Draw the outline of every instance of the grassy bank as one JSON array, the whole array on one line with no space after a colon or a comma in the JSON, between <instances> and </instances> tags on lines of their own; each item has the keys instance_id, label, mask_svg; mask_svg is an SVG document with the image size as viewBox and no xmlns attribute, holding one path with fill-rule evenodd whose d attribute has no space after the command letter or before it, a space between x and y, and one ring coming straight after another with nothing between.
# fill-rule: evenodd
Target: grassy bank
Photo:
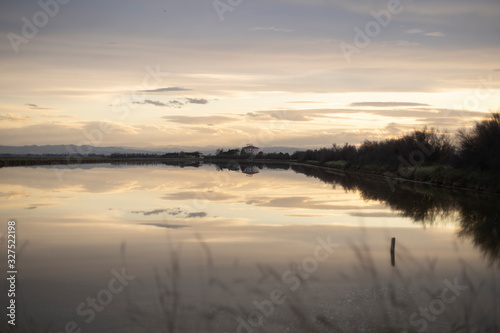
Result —
<instances>
[{"instance_id":1,"label":"grassy bank","mask_svg":"<svg viewBox=\"0 0 500 333\"><path fill-rule=\"evenodd\" d=\"M316 166L347 172L353 172L376 176L384 177L396 181L410 181L426 183L434 185L466 189L471 190L496 193L500 194L500 172L482 172L478 170L469 170L457 168L448 165L403 167L397 169L391 168L387 165L381 166L374 164L353 164L344 160L332 161L322 164L313 160L302 162L296 164Z\"/></svg>"}]
</instances>

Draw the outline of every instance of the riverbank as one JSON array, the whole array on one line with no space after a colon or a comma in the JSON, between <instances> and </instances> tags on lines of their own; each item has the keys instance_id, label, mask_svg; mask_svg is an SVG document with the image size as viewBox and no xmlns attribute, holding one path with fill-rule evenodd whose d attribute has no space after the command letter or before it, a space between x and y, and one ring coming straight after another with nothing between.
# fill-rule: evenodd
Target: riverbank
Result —
<instances>
[{"instance_id":1,"label":"riverbank","mask_svg":"<svg viewBox=\"0 0 500 333\"><path fill-rule=\"evenodd\" d=\"M93 157L89 156L62 156L58 157L48 156L8 156L4 156L0 158L0 167L32 166L51 165L64 165L87 164L112 163L140 163L184 162L201 162L204 160L197 158L159 158L155 157L147 158L116 158L104 156Z\"/></svg>"},{"instance_id":2,"label":"riverbank","mask_svg":"<svg viewBox=\"0 0 500 333\"><path fill-rule=\"evenodd\" d=\"M354 165L342 160L321 164L316 161L308 161L296 164L319 167L331 170L336 170L349 173L355 173L372 176L386 178L389 185L393 186L398 182L413 182L459 189L493 193L500 194L500 172L495 173L483 172L476 170L470 170L454 168L450 166L420 166L399 168L398 170L390 170L386 168L375 165Z\"/></svg>"},{"instance_id":3,"label":"riverbank","mask_svg":"<svg viewBox=\"0 0 500 333\"><path fill-rule=\"evenodd\" d=\"M333 172L352 173L373 177L381 177L386 179L390 187L400 182L416 182L436 186L500 194L500 173L487 173L474 170L457 169L450 166L420 166L403 168L392 170L372 164L356 165L343 160L327 162L323 164L312 160L301 162L293 160L255 159L186 158L162 158L158 157L144 158L118 158L103 156L94 157L90 156L62 156L58 157L50 156L5 156L0 158L0 167L55 165L67 165L113 163L154 163L177 164L198 166L203 163L232 165L230 164L275 164L305 166L319 168Z\"/></svg>"}]
</instances>

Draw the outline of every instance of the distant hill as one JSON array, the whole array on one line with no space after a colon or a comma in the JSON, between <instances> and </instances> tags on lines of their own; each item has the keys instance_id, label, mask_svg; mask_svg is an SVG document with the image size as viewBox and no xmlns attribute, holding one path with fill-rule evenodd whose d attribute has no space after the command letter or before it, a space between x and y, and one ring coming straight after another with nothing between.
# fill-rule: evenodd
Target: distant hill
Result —
<instances>
[{"instance_id":1,"label":"distant hill","mask_svg":"<svg viewBox=\"0 0 500 333\"><path fill-rule=\"evenodd\" d=\"M114 153L165 153L162 151L154 151L143 149L116 147L96 147L88 145L81 146L73 145L45 145L41 146L33 145L28 146L0 146L0 154L25 155L32 154L36 155L49 154L99 154L108 155Z\"/></svg>"},{"instance_id":2,"label":"distant hill","mask_svg":"<svg viewBox=\"0 0 500 333\"><path fill-rule=\"evenodd\" d=\"M161 154L169 152L178 152L183 151L187 152L198 151L207 154L214 154L217 148L213 147L184 147L170 146L162 147L140 148L133 148L113 146L109 147L98 147L87 145L80 146L74 145L47 145L7 146L0 145L0 155L34 155L55 154L59 155L66 154L81 154L86 155L90 154L109 155L115 153L154 153ZM290 154L300 149L297 148L289 147L265 147L261 150L266 153L281 152Z\"/></svg>"}]
</instances>

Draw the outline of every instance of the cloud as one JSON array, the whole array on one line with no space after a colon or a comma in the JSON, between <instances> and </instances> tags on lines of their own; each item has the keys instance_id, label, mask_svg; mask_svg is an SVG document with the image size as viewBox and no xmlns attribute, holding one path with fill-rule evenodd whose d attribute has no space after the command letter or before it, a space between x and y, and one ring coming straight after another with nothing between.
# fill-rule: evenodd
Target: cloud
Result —
<instances>
[{"instance_id":1,"label":"cloud","mask_svg":"<svg viewBox=\"0 0 500 333\"><path fill-rule=\"evenodd\" d=\"M160 199L167 200L195 200L193 199L212 201L225 201L235 199L239 199L240 197L235 195L226 193L209 191L179 191L181 192L176 192L165 195Z\"/></svg>"},{"instance_id":2,"label":"cloud","mask_svg":"<svg viewBox=\"0 0 500 333\"><path fill-rule=\"evenodd\" d=\"M177 100L173 100L166 102L156 101L148 99L147 99L141 102L133 102L133 104L143 104L141 105L150 104L159 107L179 108L181 108L185 104Z\"/></svg>"},{"instance_id":3,"label":"cloud","mask_svg":"<svg viewBox=\"0 0 500 333\"><path fill-rule=\"evenodd\" d=\"M191 116L173 115L171 116L163 116L162 118L170 122L185 124L201 124L205 125L210 124L219 124L233 122L237 121L238 119L233 117L223 116Z\"/></svg>"},{"instance_id":4,"label":"cloud","mask_svg":"<svg viewBox=\"0 0 500 333\"><path fill-rule=\"evenodd\" d=\"M313 117L309 117L311 112L299 110L270 110L272 111L267 111L247 112L246 116L255 120L275 120L296 121L311 121Z\"/></svg>"},{"instance_id":5,"label":"cloud","mask_svg":"<svg viewBox=\"0 0 500 333\"><path fill-rule=\"evenodd\" d=\"M373 212L369 213L357 212L352 212L348 215L355 217L374 217L393 218L398 217L398 215L394 213L388 212Z\"/></svg>"},{"instance_id":6,"label":"cloud","mask_svg":"<svg viewBox=\"0 0 500 333\"><path fill-rule=\"evenodd\" d=\"M445 37L445 34L441 32L437 31L436 32L426 33L425 34L426 36L437 37Z\"/></svg>"},{"instance_id":7,"label":"cloud","mask_svg":"<svg viewBox=\"0 0 500 333\"><path fill-rule=\"evenodd\" d=\"M157 209L150 211L133 211L130 213L139 214L143 214L144 216L157 215L164 213L168 214L169 215L175 216L180 214L184 212L179 208L171 208L169 209Z\"/></svg>"},{"instance_id":8,"label":"cloud","mask_svg":"<svg viewBox=\"0 0 500 333\"><path fill-rule=\"evenodd\" d=\"M71 114L53 114L43 113L38 116L45 118L76 118L76 116Z\"/></svg>"},{"instance_id":9,"label":"cloud","mask_svg":"<svg viewBox=\"0 0 500 333\"><path fill-rule=\"evenodd\" d=\"M323 201L317 201L310 197L283 197L279 198L261 197L254 197L249 199L246 203L250 205L278 208L289 209L307 209L330 210L338 210L355 209L359 209L359 206L355 205L333 205L331 201L327 200ZM378 207L377 205L373 205L373 207Z\"/></svg>"},{"instance_id":10,"label":"cloud","mask_svg":"<svg viewBox=\"0 0 500 333\"><path fill-rule=\"evenodd\" d=\"M190 91L191 89L184 88L180 87L164 87L166 88L162 88L147 90L140 90L139 92L153 93L164 92L171 92L176 91L174 92L181 91Z\"/></svg>"},{"instance_id":11,"label":"cloud","mask_svg":"<svg viewBox=\"0 0 500 333\"><path fill-rule=\"evenodd\" d=\"M412 34L423 33L424 31L420 29L408 29L410 30L406 30L405 33Z\"/></svg>"},{"instance_id":12,"label":"cloud","mask_svg":"<svg viewBox=\"0 0 500 333\"><path fill-rule=\"evenodd\" d=\"M0 198L3 198L9 200L9 199L13 199L25 197L29 197L31 196L29 193L25 192L16 192L10 191L12 192L0 192Z\"/></svg>"},{"instance_id":13,"label":"cloud","mask_svg":"<svg viewBox=\"0 0 500 333\"><path fill-rule=\"evenodd\" d=\"M16 115L8 113L9 114L4 114L0 115L0 121L26 121L32 118L31 116L24 116Z\"/></svg>"},{"instance_id":14,"label":"cloud","mask_svg":"<svg viewBox=\"0 0 500 333\"><path fill-rule=\"evenodd\" d=\"M208 100L204 99L188 98L186 98L186 100L188 103L195 104L208 104L209 102Z\"/></svg>"},{"instance_id":15,"label":"cloud","mask_svg":"<svg viewBox=\"0 0 500 333\"><path fill-rule=\"evenodd\" d=\"M297 217L305 218L322 217L326 217L331 215L327 215L311 214L287 214L284 216Z\"/></svg>"},{"instance_id":16,"label":"cloud","mask_svg":"<svg viewBox=\"0 0 500 333\"><path fill-rule=\"evenodd\" d=\"M177 229L191 227L187 225L165 224L159 223L141 223L141 225L148 226L152 226L162 228L173 229Z\"/></svg>"},{"instance_id":17,"label":"cloud","mask_svg":"<svg viewBox=\"0 0 500 333\"><path fill-rule=\"evenodd\" d=\"M278 28L274 27L255 27L250 30L252 31L268 31L283 32L288 33L293 32L293 30L287 29Z\"/></svg>"},{"instance_id":18,"label":"cloud","mask_svg":"<svg viewBox=\"0 0 500 333\"><path fill-rule=\"evenodd\" d=\"M131 211L131 213L138 214L142 214L145 216L147 216L165 214L178 217L191 218L202 218L207 216L209 215L205 212L194 212L190 213L184 210L179 207L174 207L176 208L161 209L157 209L149 211Z\"/></svg>"},{"instance_id":19,"label":"cloud","mask_svg":"<svg viewBox=\"0 0 500 333\"><path fill-rule=\"evenodd\" d=\"M210 102L206 99L200 98L199 99L195 98L184 98L185 102L182 102L178 100L171 100L167 102L164 102L147 99L143 101L139 102L133 102L133 104L143 104L141 105L150 104L159 107L168 107L179 108L185 105L186 103L191 104L207 104Z\"/></svg>"},{"instance_id":20,"label":"cloud","mask_svg":"<svg viewBox=\"0 0 500 333\"><path fill-rule=\"evenodd\" d=\"M33 205L24 208L24 209L29 210L33 210L43 206L54 206L57 204L31 204Z\"/></svg>"},{"instance_id":21,"label":"cloud","mask_svg":"<svg viewBox=\"0 0 500 333\"><path fill-rule=\"evenodd\" d=\"M159 101L155 101L147 99L141 102L133 102L133 104L149 104L160 107L169 107L171 106L167 103L164 103Z\"/></svg>"},{"instance_id":22,"label":"cloud","mask_svg":"<svg viewBox=\"0 0 500 333\"><path fill-rule=\"evenodd\" d=\"M186 218L202 218L207 216L208 214L205 212L198 212L194 213L191 213L187 214Z\"/></svg>"},{"instance_id":23,"label":"cloud","mask_svg":"<svg viewBox=\"0 0 500 333\"><path fill-rule=\"evenodd\" d=\"M445 35L444 33L437 31L431 32L427 32L427 34L424 30L418 29L408 29L410 30L406 30L405 33L410 34L422 34L426 36L437 37L444 37Z\"/></svg>"},{"instance_id":24,"label":"cloud","mask_svg":"<svg viewBox=\"0 0 500 333\"><path fill-rule=\"evenodd\" d=\"M356 103L352 103L348 106L355 107L412 107L431 106L428 104L421 103L405 102L354 102Z\"/></svg>"},{"instance_id":25,"label":"cloud","mask_svg":"<svg viewBox=\"0 0 500 333\"><path fill-rule=\"evenodd\" d=\"M177 100L172 100L170 101L169 102L169 103L171 106L179 108L185 104Z\"/></svg>"},{"instance_id":26,"label":"cloud","mask_svg":"<svg viewBox=\"0 0 500 333\"><path fill-rule=\"evenodd\" d=\"M246 116L258 121L274 121L278 120L291 121L303 121L308 122L317 119L329 119L334 120L347 119L348 115L357 114L368 114L379 117L402 118L408 118L420 120L424 124L428 121L432 120L438 122L446 118L460 117L466 120L476 119L485 115L484 113L480 112L438 108L434 108L422 103L398 102L360 102L350 104L350 106L356 106L360 107L365 106L377 107L372 109L346 109L341 108L337 109L314 109L292 110L288 109L282 110L259 111L247 113Z\"/></svg>"},{"instance_id":27,"label":"cloud","mask_svg":"<svg viewBox=\"0 0 500 333\"><path fill-rule=\"evenodd\" d=\"M31 109L48 110L54 110L54 108L42 107L41 107L36 104L28 103L24 105L27 106Z\"/></svg>"}]
</instances>

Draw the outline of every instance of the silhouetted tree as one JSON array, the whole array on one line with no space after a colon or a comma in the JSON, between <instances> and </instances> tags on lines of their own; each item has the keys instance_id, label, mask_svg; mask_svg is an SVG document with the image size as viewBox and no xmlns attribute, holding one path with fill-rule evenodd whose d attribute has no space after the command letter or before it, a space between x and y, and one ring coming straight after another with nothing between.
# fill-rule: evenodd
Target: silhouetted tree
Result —
<instances>
[{"instance_id":1,"label":"silhouetted tree","mask_svg":"<svg viewBox=\"0 0 500 333\"><path fill-rule=\"evenodd\" d=\"M463 129L458 132L458 146L460 151L459 162L461 166L465 166L479 168L483 170L498 170L500 167L500 113L492 113L490 117L479 122L476 122L475 126L469 131Z\"/></svg>"}]
</instances>

